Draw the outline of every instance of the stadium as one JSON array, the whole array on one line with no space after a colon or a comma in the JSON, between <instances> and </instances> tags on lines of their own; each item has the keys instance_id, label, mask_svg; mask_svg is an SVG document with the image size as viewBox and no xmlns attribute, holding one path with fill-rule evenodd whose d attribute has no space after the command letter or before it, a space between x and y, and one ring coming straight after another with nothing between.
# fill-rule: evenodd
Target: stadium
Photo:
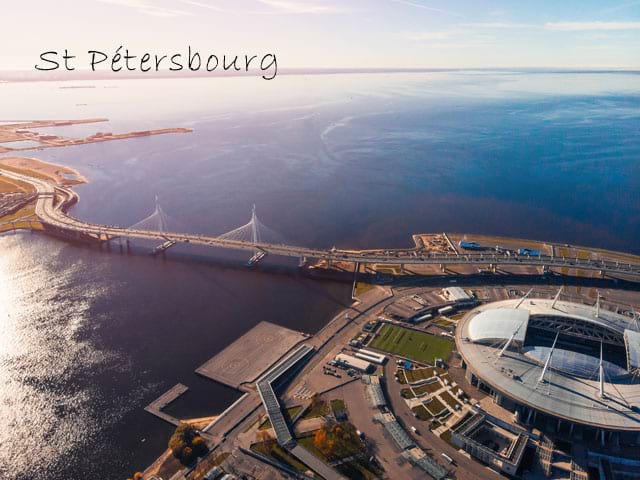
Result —
<instances>
[{"instance_id":1,"label":"stadium","mask_svg":"<svg viewBox=\"0 0 640 480\"><path fill-rule=\"evenodd\" d=\"M614 308L615 312L601 307L599 298L595 306L559 300L559 291L557 297L546 299L525 297L485 304L470 311L461 319L456 329L456 344L468 382L493 397L494 402L512 412L517 423L534 427L559 437L622 447L640 444L640 334L634 313Z\"/></svg>"}]
</instances>

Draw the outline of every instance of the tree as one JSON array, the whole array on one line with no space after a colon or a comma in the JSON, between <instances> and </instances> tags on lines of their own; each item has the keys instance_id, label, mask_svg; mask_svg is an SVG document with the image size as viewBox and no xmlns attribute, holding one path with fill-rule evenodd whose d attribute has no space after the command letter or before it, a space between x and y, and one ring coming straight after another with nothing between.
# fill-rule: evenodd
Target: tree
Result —
<instances>
[{"instance_id":1,"label":"tree","mask_svg":"<svg viewBox=\"0 0 640 480\"><path fill-rule=\"evenodd\" d=\"M206 443L195 428L191 424L181 423L176 429L169 441L169 447L173 455L180 460L183 464L188 465L198 456L204 455L208 450Z\"/></svg>"},{"instance_id":2,"label":"tree","mask_svg":"<svg viewBox=\"0 0 640 480\"><path fill-rule=\"evenodd\" d=\"M196 436L193 440L191 445L195 454L198 456L201 456L205 454L208 450L208 448L205 441L204 440L201 436Z\"/></svg>"},{"instance_id":3,"label":"tree","mask_svg":"<svg viewBox=\"0 0 640 480\"><path fill-rule=\"evenodd\" d=\"M194 459L194 453L192 448L187 446L182 451L181 460L183 464L187 465L191 463Z\"/></svg>"},{"instance_id":4,"label":"tree","mask_svg":"<svg viewBox=\"0 0 640 480\"><path fill-rule=\"evenodd\" d=\"M314 435L314 447L324 455L327 459L342 458L362 452L364 447L357 433L355 427L351 424L346 422L344 423L326 426L316 431Z\"/></svg>"}]
</instances>

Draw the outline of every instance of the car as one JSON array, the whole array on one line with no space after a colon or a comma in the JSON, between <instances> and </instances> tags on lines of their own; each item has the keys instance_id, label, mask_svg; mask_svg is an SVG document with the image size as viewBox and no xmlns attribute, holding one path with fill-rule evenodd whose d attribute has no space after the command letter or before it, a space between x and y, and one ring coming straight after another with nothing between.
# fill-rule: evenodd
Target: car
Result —
<instances>
[{"instance_id":1,"label":"car","mask_svg":"<svg viewBox=\"0 0 640 480\"><path fill-rule=\"evenodd\" d=\"M453 459L451 457L444 453L441 453L441 456L449 463L453 465L455 465L455 463Z\"/></svg>"}]
</instances>

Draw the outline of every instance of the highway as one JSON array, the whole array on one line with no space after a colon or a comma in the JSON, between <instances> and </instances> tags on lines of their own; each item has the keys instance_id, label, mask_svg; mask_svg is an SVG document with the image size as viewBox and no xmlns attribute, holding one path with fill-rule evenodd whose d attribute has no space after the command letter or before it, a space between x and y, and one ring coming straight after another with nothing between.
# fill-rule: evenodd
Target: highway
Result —
<instances>
[{"instance_id":1,"label":"highway","mask_svg":"<svg viewBox=\"0 0 640 480\"><path fill-rule=\"evenodd\" d=\"M268 254L300 258L314 258L328 261L357 262L364 264L377 264L408 265L413 264L436 265L475 265L480 268L489 265L498 266L519 265L590 270L610 274L640 276L640 263L632 264L599 259L562 258L547 255L535 256L509 255L496 252L486 253L440 254L425 253L415 249L376 251L357 251L332 248L327 250L280 244L274 244L227 239L213 236L186 233L153 231L94 224L70 216L65 210L72 200L78 198L76 193L66 188L56 187L44 180L13 172L3 171L1 175L30 183L37 191L36 214L43 224L68 232L95 236L101 240L114 239L119 237L156 240L163 244L168 242L185 243L253 252L260 250ZM56 202L56 192L66 197L66 201Z\"/></svg>"}]
</instances>

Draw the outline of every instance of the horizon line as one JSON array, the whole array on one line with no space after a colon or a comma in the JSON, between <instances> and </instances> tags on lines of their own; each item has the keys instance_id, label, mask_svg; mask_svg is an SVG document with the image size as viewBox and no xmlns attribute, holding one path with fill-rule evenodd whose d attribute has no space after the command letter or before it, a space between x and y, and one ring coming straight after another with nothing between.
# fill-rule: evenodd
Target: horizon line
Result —
<instances>
[{"instance_id":1,"label":"horizon line","mask_svg":"<svg viewBox=\"0 0 640 480\"><path fill-rule=\"evenodd\" d=\"M590 73L595 74L614 73L640 74L640 67L563 67L551 66L475 67L453 66L451 67L288 67L279 69L277 75L321 75L393 73L415 73L481 71L512 72L543 73ZM189 78L222 77L259 77L262 72L258 71L215 71L211 72L203 71L185 71L175 72L169 71L147 72L119 72L105 71L95 72L88 69L78 69L73 71L45 72L23 69L0 69L0 82L6 83L17 82L102 80Z\"/></svg>"}]
</instances>

